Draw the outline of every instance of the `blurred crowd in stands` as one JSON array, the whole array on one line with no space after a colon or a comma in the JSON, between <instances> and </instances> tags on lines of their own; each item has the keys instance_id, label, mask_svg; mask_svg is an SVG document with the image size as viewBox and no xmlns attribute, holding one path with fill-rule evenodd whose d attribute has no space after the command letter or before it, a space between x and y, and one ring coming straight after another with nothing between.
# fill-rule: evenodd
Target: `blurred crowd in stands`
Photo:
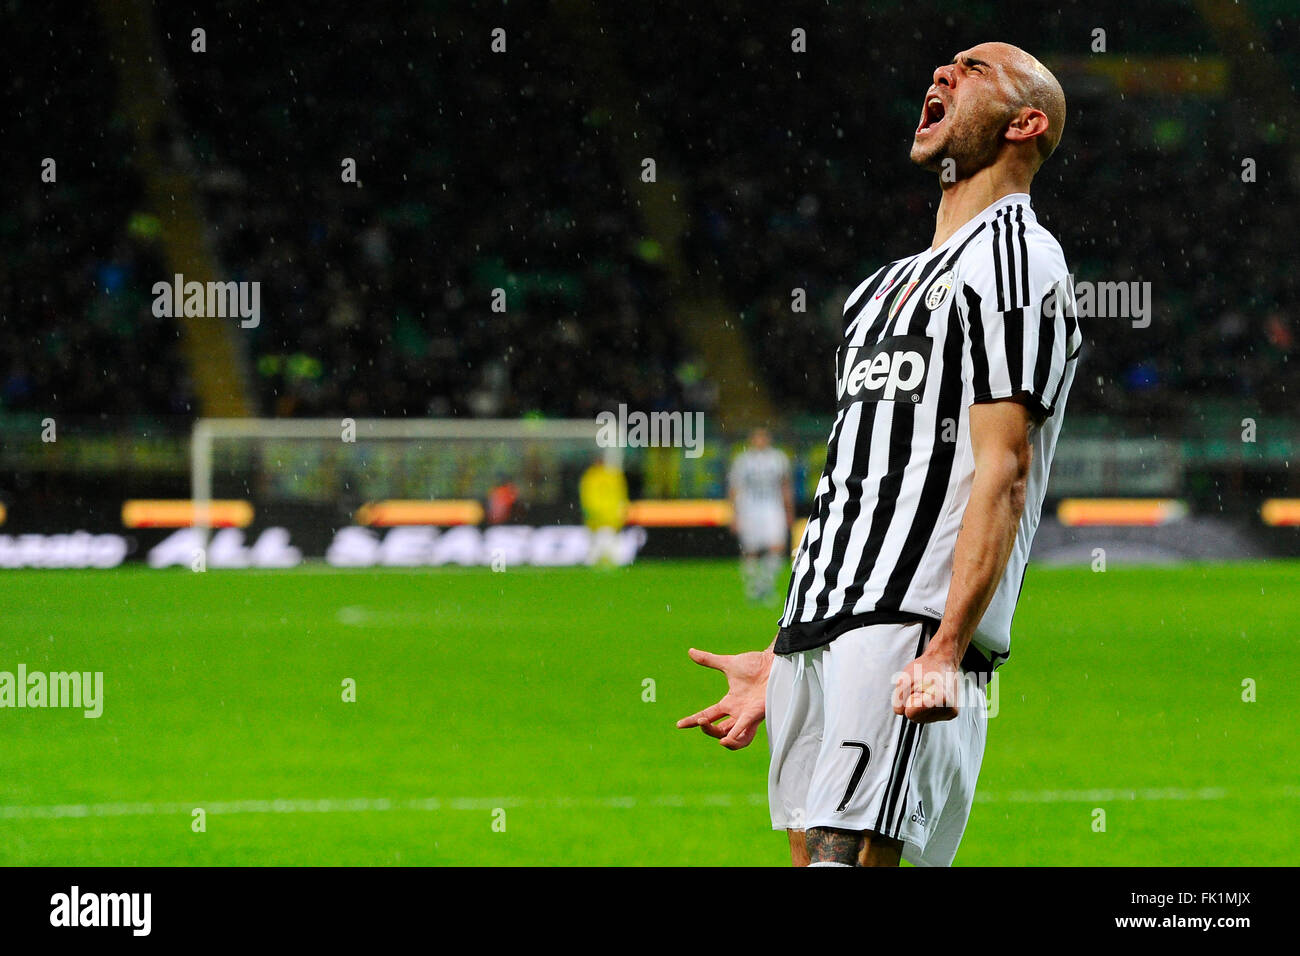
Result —
<instances>
[{"instance_id":1,"label":"blurred crowd in stands","mask_svg":"<svg viewBox=\"0 0 1300 956\"><path fill-rule=\"evenodd\" d=\"M8 199L0 207L0 410L84 416L191 415L194 405L175 321L153 318L151 285L168 276L157 241L157 220L147 212L143 183L134 162L135 142L116 109L114 74L94 12L66 17L32 3L5 19L13 52L6 82L6 146L0 158Z\"/></svg>"},{"instance_id":2,"label":"blurred crowd in stands","mask_svg":"<svg viewBox=\"0 0 1300 956\"><path fill-rule=\"evenodd\" d=\"M543 4L454 8L420 4L399 20L378 7L326 3L305 14L268 10L242 17L226 2L157 6L159 41L174 88L168 154L194 177L222 278L262 282L260 326L239 333L261 414L311 416L588 416L619 403L650 410L707 406L709 372L674 319L674 289L661 240L645 222L639 169L622 169L606 111L632 108L644 152L680 187L689 225L679 250L693 285L717 289L743 331L753 364L783 411L823 416L833 409L832 363L844 295L881 264L928 246L939 192L934 177L909 166L907 151L933 67L975 40L928 1L867 15L856 5L809 6L806 55L790 52L790 27L730 3L668 4L616 22L605 58L575 47ZM1154 308L1148 329L1117 319L1084 320L1088 344L1071 409L1153 420L1185 416L1207 397L1293 412L1297 288L1292 236L1299 169L1266 104L1244 104L1227 95L1128 92L1063 75L1071 106L1063 144L1034 184L1038 217L1059 239L1078 280L1151 282ZM11 147L1 161L16 199L0 212L0 411L194 416L198 412L175 321L151 316L151 284L169 275L103 36L93 15L45 23L39 6L13 0L15 38L30 52L10 71ZM1190 8L1186 22L1130 23L1122 38L1153 53L1215 54ZM1050 25L1012 37L1050 62L1060 48L1036 48L1032 36L1075 37L1086 56L1091 12L1067 5ZM57 184L37 181L43 156L58 159ZM507 53L491 52L489 29L507 29ZM191 53L190 30L207 29L207 52ZM937 28L918 33L916 17L934 6ZM1256 182L1242 182L1242 159L1255 159ZM793 289L806 290L806 312L791 311ZM356 183L342 181L346 159L356 161Z\"/></svg>"}]
</instances>

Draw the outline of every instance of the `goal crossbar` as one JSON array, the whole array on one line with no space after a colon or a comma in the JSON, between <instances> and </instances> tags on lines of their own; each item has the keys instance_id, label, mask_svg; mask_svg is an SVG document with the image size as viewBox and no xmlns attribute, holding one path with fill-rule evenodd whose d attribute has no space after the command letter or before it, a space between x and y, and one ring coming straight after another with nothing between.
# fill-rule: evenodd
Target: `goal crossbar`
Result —
<instances>
[{"instance_id":1,"label":"goal crossbar","mask_svg":"<svg viewBox=\"0 0 1300 956\"><path fill-rule=\"evenodd\" d=\"M319 419L263 418L200 418L194 422L191 438L191 492L194 510L194 527L204 547L210 529L209 510L212 499L213 445L219 439L325 439L342 440L347 427L356 442L371 440L589 440L596 448L599 426L595 419L407 419L337 418ZM605 462L614 467L622 467L622 449L616 446L604 447Z\"/></svg>"}]
</instances>

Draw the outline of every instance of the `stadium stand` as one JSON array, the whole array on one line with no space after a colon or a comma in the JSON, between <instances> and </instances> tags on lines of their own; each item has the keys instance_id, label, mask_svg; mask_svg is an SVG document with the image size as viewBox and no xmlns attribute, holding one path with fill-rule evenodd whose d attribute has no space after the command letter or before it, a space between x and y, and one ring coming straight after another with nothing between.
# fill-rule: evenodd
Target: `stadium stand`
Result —
<instances>
[{"instance_id":1,"label":"stadium stand","mask_svg":"<svg viewBox=\"0 0 1300 956\"><path fill-rule=\"evenodd\" d=\"M478 7L417 6L400 22L381 11L328 2L307 18L276 9L243 23L220 1L154 9L175 100L168 144L191 158L213 247L225 277L261 281L264 321L245 336L247 369L262 415L587 416L620 402L648 409L714 407L712 371L672 320L663 238L646 227L609 134L610 117L589 105L580 78L584 59L538 37L557 25L537 3L502 14L513 56L493 56ZM744 19L734 3L646 10L638 30L620 31L617 60L636 95L635 112L682 191L690 225L681 247L689 271L718 285L766 389L788 414L824 415L829 407L828 375L843 295L880 263L925 243L936 195L931 176L907 169L903 156L933 52L963 39L943 24L923 42L897 43L903 16L831 5L806 24L816 55L792 59L788 26ZM1065 143L1041 176L1036 202L1082 280L1152 282L1152 326L1115 335L1113 319L1084 322L1090 342L1074 408L1147 425L1188 416L1187 392L1264 411L1290 409L1286 383L1294 366L1296 277L1274 245L1288 230L1296 193L1282 130L1240 112L1232 76L1187 96L1131 82L1125 89L1069 62L1071 109ZM48 111L18 113L17 149L3 159L12 181L28 179L44 154L60 156L60 189L29 189L0 220L4 282L2 408L91 414L103 409L188 417L198 412L174 322L149 315L148 286L169 274L113 90L117 86L93 15L47 37L38 16L21 17L19 41L62 45L10 79L11 92L48 89ZM1214 40L1198 20L1147 32L1136 10L1111 31L1140 56L1215 57ZM1251 157L1278 202L1242 207L1241 159ZM1092 14L1072 4L1057 11L1058 25L1088 33ZM193 27L207 30L207 52L190 52ZM739 16L745 29L709 30L710 21ZM343 159L356 159L359 183L341 182ZM681 71L660 70L663 49L673 49ZM807 311L791 311L793 289L806 289ZM498 287L510 305L503 314L489 308Z\"/></svg>"}]
</instances>

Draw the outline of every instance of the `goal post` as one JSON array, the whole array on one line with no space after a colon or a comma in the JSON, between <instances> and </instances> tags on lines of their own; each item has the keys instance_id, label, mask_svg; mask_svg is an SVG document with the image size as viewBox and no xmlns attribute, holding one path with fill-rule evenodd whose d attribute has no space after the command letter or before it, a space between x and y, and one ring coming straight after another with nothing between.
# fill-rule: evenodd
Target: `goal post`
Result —
<instances>
[{"instance_id":1,"label":"goal post","mask_svg":"<svg viewBox=\"0 0 1300 956\"><path fill-rule=\"evenodd\" d=\"M598 423L593 419L386 419L200 418L193 424L190 454L193 527L200 548L206 549L212 525L212 502L228 495L243 497L269 493L287 497L327 499L344 487L361 496L436 498L450 491L452 497L469 489L476 495L487 489L477 487L496 470L520 472L523 462L548 480L546 469L593 459L598 453L610 467L623 467L623 449L616 444L598 444ZM365 488L350 487L358 476Z\"/></svg>"}]
</instances>

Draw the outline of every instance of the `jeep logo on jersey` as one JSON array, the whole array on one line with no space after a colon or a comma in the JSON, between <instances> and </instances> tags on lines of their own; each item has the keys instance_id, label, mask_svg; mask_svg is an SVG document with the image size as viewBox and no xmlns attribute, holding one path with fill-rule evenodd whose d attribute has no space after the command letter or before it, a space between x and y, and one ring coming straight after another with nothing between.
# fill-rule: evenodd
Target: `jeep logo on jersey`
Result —
<instances>
[{"instance_id":1,"label":"jeep logo on jersey","mask_svg":"<svg viewBox=\"0 0 1300 956\"><path fill-rule=\"evenodd\" d=\"M843 408L856 402L871 401L898 401L916 403L921 400L933 341L925 336L890 336L871 346L853 346L844 351L844 361L837 371L839 406ZM837 352L837 364L841 356Z\"/></svg>"}]
</instances>

